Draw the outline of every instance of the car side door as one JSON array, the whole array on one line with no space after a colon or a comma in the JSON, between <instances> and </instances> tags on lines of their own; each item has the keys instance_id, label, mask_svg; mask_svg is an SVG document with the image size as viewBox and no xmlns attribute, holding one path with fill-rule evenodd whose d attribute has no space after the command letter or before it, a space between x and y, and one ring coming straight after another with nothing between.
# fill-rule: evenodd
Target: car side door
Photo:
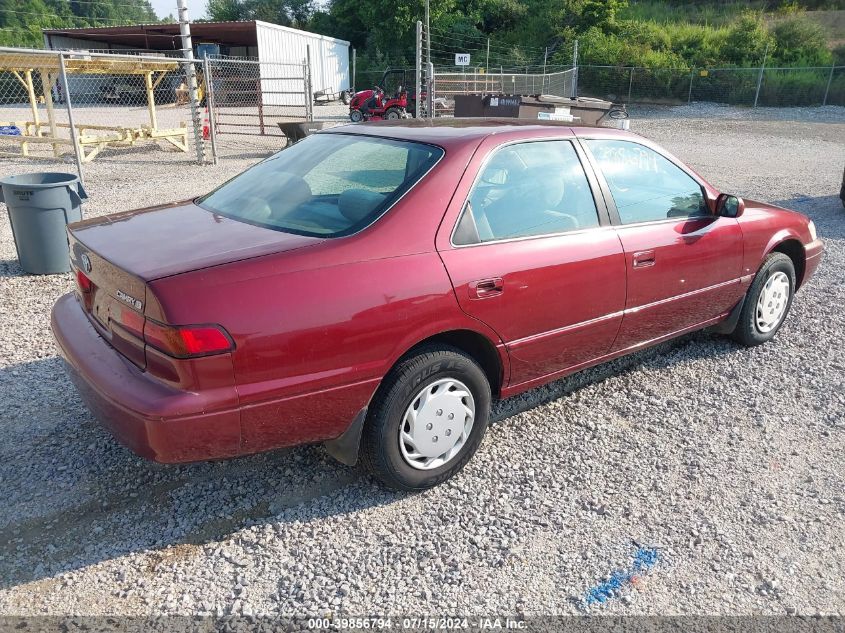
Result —
<instances>
[{"instance_id":1,"label":"car side door","mask_svg":"<svg viewBox=\"0 0 845 633\"><path fill-rule=\"evenodd\" d=\"M624 317L613 351L625 350L701 325L718 318L732 309L741 298L743 290L741 280L743 245L742 232L736 219L714 215L707 203L706 189L693 173L655 149L630 139L598 138L583 140L606 194L610 214L614 221L625 253L627 277L627 297Z\"/></svg>"},{"instance_id":2,"label":"car side door","mask_svg":"<svg viewBox=\"0 0 845 633\"><path fill-rule=\"evenodd\" d=\"M597 191L597 185L581 148L568 139L543 139L506 142L494 137L484 140L460 183L437 237L437 247L451 280L461 309L498 332L510 355L511 373L507 382L511 388L526 387L607 354L619 328L625 301L624 253Z\"/></svg>"}]
</instances>

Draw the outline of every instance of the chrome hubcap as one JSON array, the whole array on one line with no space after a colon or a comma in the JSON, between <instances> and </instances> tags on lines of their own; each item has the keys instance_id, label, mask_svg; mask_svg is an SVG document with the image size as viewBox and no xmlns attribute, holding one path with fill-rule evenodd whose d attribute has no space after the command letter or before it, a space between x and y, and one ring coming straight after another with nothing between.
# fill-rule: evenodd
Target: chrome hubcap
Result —
<instances>
[{"instance_id":1,"label":"chrome hubcap","mask_svg":"<svg viewBox=\"0 0 845 633\"><path fill-rule=\"evenodd\" d=\"M756 327L762 333L768 333L778 326L785 314L790 294L790 282L786 274L778 271L771 275L767 280L760 294L756 309Z\"/></svg>"},{"instance_id":2,"label":"chrome hubcap","mask_svg":"<svg viewBox=\"0 0 845 633\"><path fill-rule=\"evenodd\" d=\"M401 454L407 463L414 468L422 470L437 468L447 463L457 455L468 439L473 426L475 415L475 403L470 391L461 381L448 378L435 381L418 392L405 412L399 432L399 442Z\"/></svg>"}]
</instances>

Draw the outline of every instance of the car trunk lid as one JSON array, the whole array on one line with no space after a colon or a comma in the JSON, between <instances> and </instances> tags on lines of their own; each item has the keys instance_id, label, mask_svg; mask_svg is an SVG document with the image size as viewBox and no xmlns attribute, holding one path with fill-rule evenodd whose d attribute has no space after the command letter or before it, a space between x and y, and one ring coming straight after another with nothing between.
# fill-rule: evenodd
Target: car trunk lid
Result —
<instances>
[{"instance_id":1,"label":"car trunk lid","mask_svg":"<svg viewBox=\"0 0 845 633\"><path fill-rule=\"evenodd\" d=\"M261 227L213 213L191 202L182 202L121 213L85 220L71 226L71 232L75 239L117 268L139 279L146 281L253 257L300 248L319 242L320 238L302 236Z\"/></svg>"},{"instance_id":2,"label":"car trunk lid","mask_svg":"<svg viewBox=\"0 0 845 633\"><path fill-rule=\"evenodd\" d=\"M146 365L143 329L145 319L144 310L147 289L145 281L119 268L81 243L70 233L70 257L77 276L77 290L81 304L94 327L112 346L142 370Z\"/></svg>"},{"instance_id":3,"label":"car trunk lid","mask_svg":"<svg viewBox=\"0 0 845 633\"><path fill-rule=\"evenodd\" d=\"M258 256L300 248L321 241L317 238L294 235L256 226L214 214L191 203L180 203L89 219L69 226L70 257L76 273L84 276L77 281L80 302L97 331L118 351L142 370L147 367L146 344L144 340L144 324L148 318L161 323L167 322L148 282L160 278Z\"/></svg>"}]
</instances>

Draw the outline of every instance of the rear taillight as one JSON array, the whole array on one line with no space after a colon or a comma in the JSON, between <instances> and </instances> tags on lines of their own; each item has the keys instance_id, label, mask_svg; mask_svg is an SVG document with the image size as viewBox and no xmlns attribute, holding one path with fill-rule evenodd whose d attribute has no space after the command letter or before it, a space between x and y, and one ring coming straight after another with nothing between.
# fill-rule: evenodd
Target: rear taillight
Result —
<instances>
[{"instance_id":1,"label":"rear taillight","mask_svg":"<svg viewBox=\"0 0 845 633\"><path fill-rule=\"evenodd\" d=\"M222 327L216 325L170 326L146 319L143 332L145 343L168 355L178 358L196 357L222 353L232 350L234 345L232 340Z\"/></svg>"},{"instance_id":2,"label":"rear taillight","mask_svg":"<svg viewBox=\"0 0 845 633\"><path fill-rule=\"evenodd\" d=\"M143 339L144 333L144 323L145 319L143 315L128 307L117 305L111 313L112 319L124 329L139 339Z\"/></svg>"},{"instance_id":3,"label":"rear taillight","mask_svg":"<svg viewBox=\"0 0 845 633\"><path fill-rule=\"evenodd\" d=\"M92 286L92 281L80 270L76 270L76 276L77 284L80 292L86 294L91 292Z\"/></svg>"}]
</instances>

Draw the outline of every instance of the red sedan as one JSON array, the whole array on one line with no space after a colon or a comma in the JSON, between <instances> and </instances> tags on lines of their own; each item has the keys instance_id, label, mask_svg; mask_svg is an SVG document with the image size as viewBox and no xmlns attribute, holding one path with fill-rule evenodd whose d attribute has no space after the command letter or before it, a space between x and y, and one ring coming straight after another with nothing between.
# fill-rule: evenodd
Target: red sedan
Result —
<instances>
[{"instance_id":1,"label":"red sedan","mask_svg":"<svg viewBox=\"0 0 845 633\"><path fill-rule=\"evenodd\" d=\"M351 465L359 460L387 485L406 490L424 489L450 478L473 456L485 433L492 398L505 398L582 369L710 325L750 346L770 340L781 327L796 292L816 270L823 249L812 222L799 213L721 193L666 151L638 135L614 130L533 123L445 120L432 123L410 121L345 126L316 134L262 162L202 198L83 221L68 229L77 291L61 298L53 309L52 327L70 374L91 409L119 440L141 455L164 463L223 458L305 443L324 442L335 457Z\"/></svg>"}]
</instances>

